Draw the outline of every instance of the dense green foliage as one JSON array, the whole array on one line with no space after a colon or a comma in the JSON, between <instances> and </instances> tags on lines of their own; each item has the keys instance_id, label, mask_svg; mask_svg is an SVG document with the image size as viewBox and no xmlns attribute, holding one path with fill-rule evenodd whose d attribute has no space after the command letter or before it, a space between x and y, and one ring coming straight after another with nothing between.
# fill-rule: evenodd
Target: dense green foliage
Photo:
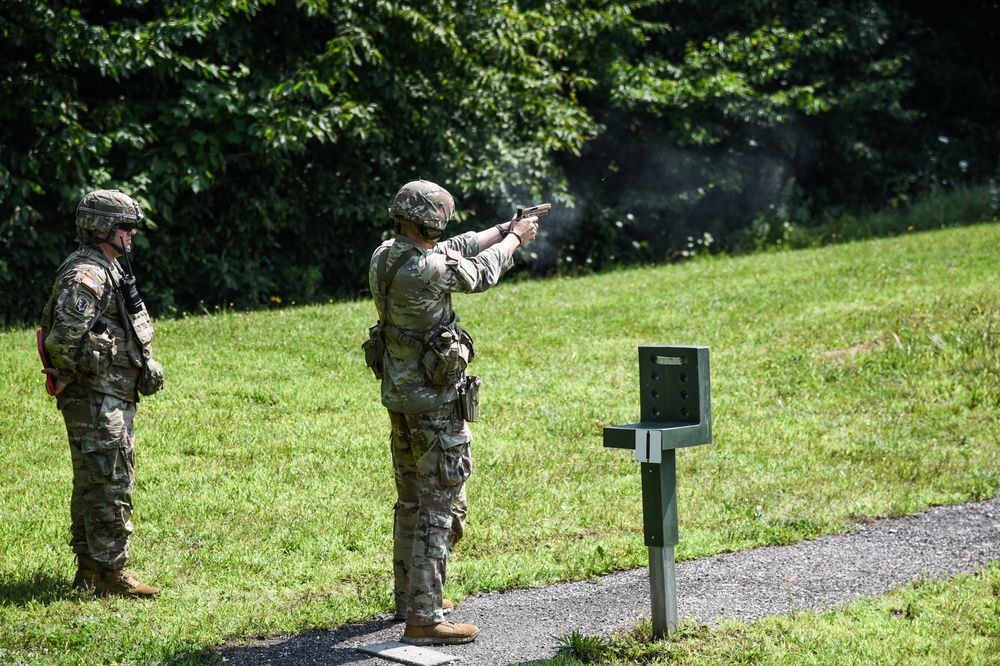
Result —
<instances>
[{"instance_id":1,"label":"dense green foliage","mask_svg":"<svg viewBox=\"0 0 1000 666\"><path fill-rule=\"evenodd\" d=\"M139 199L154 226L137 240L136 266L146 299L156 314L197 309L200 303L246 307L354 296L366 287L366 259L387 228L386 206L401 183L418 176L444 183L459 199L457 231L505 220L516 204L552 199L559 212L546 220L548 236L533 249L537 272L679 257L689 235L736 247L762 230L893 204L964 181L985 182L997 166L998 57L978 45L991 43L1000 11L989 2L949 13L929 1L839 0L835 2L638 0L628 3L471 0L457 9L447 2L228 0L153 3L140 0L7 0L0 10L0 231L0 326L36 318L56 266L72 245L73 210L86 190L117 186Z\"/></svg>"},{"instance_id":2,"label":"dense green foliage","mask_svg":"<svg viewBox=\"0 0 1000 666\"><path fill-rule=\"evenodd\" d=\"M997 165L999 95L994 82L1000 62L970 42L975 34L994 35L1000 12L994 6L943 11L932 2L725 2L664 2L655 15L661 26L629 61L616 63L605 95L583 101L606 129L579 161L564 161L575 193L591 193L582 215L591 232L573 259L608 264L632 254L655 261L684 252L688 236L731 247L779 237L784 225L817 225L847 214L908 205L920 195L991 177ZM617 236L617 254L609 257L607 238ZM985 206L978 219L987 219L991 211Z\"/></svg>"}]
</instances>

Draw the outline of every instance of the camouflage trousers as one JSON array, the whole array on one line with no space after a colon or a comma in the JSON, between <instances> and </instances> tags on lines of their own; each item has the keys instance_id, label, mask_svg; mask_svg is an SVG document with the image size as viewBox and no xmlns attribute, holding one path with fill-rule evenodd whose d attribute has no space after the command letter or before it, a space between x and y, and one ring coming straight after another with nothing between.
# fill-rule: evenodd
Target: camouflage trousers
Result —
<instances>
[{"instance_id":1,"label":"camouflage trousers","mask_svg":"<svg viewBox=\"0 0 1000 666\"><path fill-rule=\"evenodd\" d=\"M88 554L99 564L121 569L128 558L129 538L132 532L132 494L134 483L134 429L135 403L70 384L59 397L58 404L66 424L73 468L73 488L70 505L71 520L69 544L75 553Z\"/></svg>"},{"instance_id":2,"label":"camouflage trousers","mask_svg":"<svg viewBox=\"0 0 1000 666\"><path fill-rule=\"evenodd\" d=\"M452 402L438 408L415 414L405 414L388 410L392 427L391 444L397 494L394 522L394 550L395 602L397 612L406 612L406 624L422 626L443 622L442 605L448 558L455 545L463 536L467 511L465 484L471 474L471 431L458 412L458 402Z\"/></svg>"}]
</instances>

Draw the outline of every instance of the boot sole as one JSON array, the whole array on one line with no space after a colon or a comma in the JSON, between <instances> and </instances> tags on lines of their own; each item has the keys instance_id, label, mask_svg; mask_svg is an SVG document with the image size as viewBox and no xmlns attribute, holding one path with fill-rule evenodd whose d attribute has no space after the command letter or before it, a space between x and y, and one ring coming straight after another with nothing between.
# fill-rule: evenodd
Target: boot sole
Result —
<instances>
[{"instance_id":1,"label":"boot sole","mask_svg":"<svg viewBox=\"0 0 1000 666\"><path fill-rule=\"evenodd\" d=\"M479 636L478 632L472 636L448 638L418 637L409 637L404 635L401 639L401 642L416 646L447 645L455 645L469 643L475 640Z\"/></svg>"}]
</instances>

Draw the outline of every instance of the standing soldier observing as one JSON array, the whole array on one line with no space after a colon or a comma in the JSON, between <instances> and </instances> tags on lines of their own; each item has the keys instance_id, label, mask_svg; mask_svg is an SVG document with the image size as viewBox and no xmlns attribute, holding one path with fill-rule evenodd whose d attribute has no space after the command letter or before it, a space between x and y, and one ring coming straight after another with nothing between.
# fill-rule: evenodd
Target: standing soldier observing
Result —
<instances>
[{"instance_id":1,"label":"standing soldier observing","mask_svg":"<svg viewBox=\"0 0 1000 666\"><path fill-rule=\"evenodd\" d=\"M443 617L454 605L443 597L448 556L463 535L467 510L465 485L472 472L469 421L477 420L479 379L464 373L474 354L471 336L459 326L450 298L453 292L480 293L496 285L501 275L512 266L515 249L536 237L538 217L516 218L479 232L469 232L441 241L442 234L455 211L454 199L446 190L433 182L420 180L408 182L397 193L389 209L397 236L375 250L370 263L369 282L380 320L366 346L367 361L381 382L381 401L388 411L391 428L391 450L397 494L394 522L395 619L407 621L401 641L415 645L459 644L474 641L480 630L473 625L445 622Z\"/></svg>"},{"instance_id":2,"label":"standing soldier observing","mask_svg":"<svg viewBox=\"0 0 1000 666\"><path fill-rule=\"evenodd\" d=\"M163 368L152 357L153 330L150 318L137 290L128 257L136 227L143 215L138 203L118 190L97 190L86 195L77 208L76 223L80 245L59 267L52 294L43 311L39 339L50 393L55 395L67 429L73 469L70 540L78 565L73 587L92 590L100 596L153 597L160 589L143 584L124 568L129 556L129 537L133 530L134 442L133 420L139 395L151 395L163 386ZM116 260L124 256L129 269L126 275Z\"/></svg>"}]
</instances>

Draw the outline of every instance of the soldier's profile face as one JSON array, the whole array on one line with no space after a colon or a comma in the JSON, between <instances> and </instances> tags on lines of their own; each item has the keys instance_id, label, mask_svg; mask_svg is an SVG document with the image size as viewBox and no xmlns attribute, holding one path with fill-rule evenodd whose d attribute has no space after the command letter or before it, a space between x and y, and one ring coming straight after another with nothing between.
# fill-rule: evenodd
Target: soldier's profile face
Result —
<instances>
[{"instance_id":1,"label":"soldier's profile face","mask_svg":"<svg viewBox=\"0 0 1000 666\"><path fill-rule=\"evenodd\" d=\"M115 235L119 237L121 246L125 247L127 252L131 250L132 238L137 232L137 231L133 224L133 227L127 230L120 228Z\"/></svg>"},{"instance_id":2,"label":"soldier's profile face","mask_svg":"<svg viewBox=\"0 0 1000 666\"><path fill-rule=\"evenodd\" d=\"M124 248L126 252L131 252L132 238L137 232L134 224L129 224L127 229L125 224L122 224L113 234L109 233L103 236L112 246L115 246L117 253L117 248Z\"/></svg>"}]
</instances>

